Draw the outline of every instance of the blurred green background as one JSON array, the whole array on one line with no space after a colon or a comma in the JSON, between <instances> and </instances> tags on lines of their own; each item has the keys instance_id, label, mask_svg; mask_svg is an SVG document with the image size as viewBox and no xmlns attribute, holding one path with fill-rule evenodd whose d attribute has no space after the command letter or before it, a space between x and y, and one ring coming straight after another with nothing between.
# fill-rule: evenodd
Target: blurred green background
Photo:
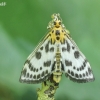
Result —
<instances>
[{"instance_id":1,"label":"blurred green background","mask_svg":"<svg viewBox=\"0 0 100 100\"><path fill-rule=\"evenodd\" d=\"M46 27L47 27L48 23L51 19L51 15L54 13L60 13L62 19L66 27L70 32L72 37L77 44L80 49L85 55L90 63L95 77L95 81L93 82L85 83L81 84L72 82L63 75L63 77L57 90L55 96L56 100L100 100L100 46L100 1L98 0L6 0L4 1L0 0L0 3L5 2L6 2L6 6L0 6L0 100L36 100L37 97L36 92L37 88L41 87L41 84L28 84L20 83L19 80L20 74L24 63L28 55L32 52L34 48L47 31Z\"/></svg>"}]
</instances>

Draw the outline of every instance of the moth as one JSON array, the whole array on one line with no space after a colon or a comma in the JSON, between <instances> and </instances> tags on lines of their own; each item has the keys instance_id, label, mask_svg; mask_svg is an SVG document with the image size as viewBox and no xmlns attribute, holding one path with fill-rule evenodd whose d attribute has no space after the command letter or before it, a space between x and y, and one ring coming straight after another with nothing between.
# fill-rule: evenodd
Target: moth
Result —
<instances>
[{"instance_id":1,"label":"moth","mask_svg":"<svg viewBox=\"0 0 100 100\"><path fill-rule=\"evenodd\" d=\"M95 79L91 69L91 67L85 56L83 54L79 49L75 42L72 39L69 34L69 32L65 27L60 16L60 14L54 14L52 15L52 19L49 23L47 28L49 31L47 35L42 40L35 49L29 56L25 62L24 66L22 70L20 78L20 82L31 83L38 83L43 82L47 80L48 80L51 75L53 76L53 80L58 84L61 79L61 75L63 74L71 80L75 82L83 83L87 82L92 81Z\"/></svg>"}]
</instances>

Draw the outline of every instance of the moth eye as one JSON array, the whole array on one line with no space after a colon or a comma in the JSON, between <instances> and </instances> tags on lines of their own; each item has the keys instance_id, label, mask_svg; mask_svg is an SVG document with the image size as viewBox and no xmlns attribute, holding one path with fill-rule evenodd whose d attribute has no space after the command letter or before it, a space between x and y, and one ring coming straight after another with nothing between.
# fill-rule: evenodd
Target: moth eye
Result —
<instances>
[{"instance_id":1,"label":"moth eye","mask_svg":"<svg viewBox=\"0 0 100 100\"><path fill-rule=\"evenodd\" d=\"M61 25L61 22L59 22L59 25Z\"/></svg>"},{"instance_id":2,"label":"moth eye","mask_svg":"<svg viewBox=\"0 0 100 100\"><path fill-rule=\"evenodd\" d=\"M54 22L54 25L56 25L56 22Z\"/></svg>"}]
</instances>

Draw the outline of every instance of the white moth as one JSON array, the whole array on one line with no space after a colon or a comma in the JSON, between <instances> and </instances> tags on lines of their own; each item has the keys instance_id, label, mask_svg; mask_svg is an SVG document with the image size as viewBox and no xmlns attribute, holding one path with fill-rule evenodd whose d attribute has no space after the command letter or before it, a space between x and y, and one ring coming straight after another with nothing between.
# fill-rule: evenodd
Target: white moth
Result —
<instances>
[{"instance_id":1,"label":"white moth","mask_svg":"<svg viewBox=\"0 0 100 100\"><path fill-rule=\"evenodd\" d=\"M48 34L45 37L38 45L34 51L30 54L26 61L22 70L20 78L20 82L31 83L38 83L46 81L52 74L53 76L53 80L57 83L60 81L62 73L65 73L65 76L72 80L73 81L80 82L78 83L93 81L94 79L90 65L86 58L79 49L75 43L69 35L68 29L67 31L65 27L62 23L62 21L59 14L53 14L52 17L52 22L51 20L47 28L49 29L49 30Z\"/></svg>"}]
</instances>

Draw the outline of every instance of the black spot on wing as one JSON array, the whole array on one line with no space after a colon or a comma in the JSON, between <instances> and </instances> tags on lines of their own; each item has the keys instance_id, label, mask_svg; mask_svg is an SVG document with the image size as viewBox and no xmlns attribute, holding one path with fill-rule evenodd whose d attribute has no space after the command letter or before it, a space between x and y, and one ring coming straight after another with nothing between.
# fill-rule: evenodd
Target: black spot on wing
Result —
<instances>
[{"instance_id":1,"label":"black spot on wing","mask_svg":"<svg viewBox=\"0 0 100 100\"><path fill-rule=\"evenodd\" d=\"M28 69L24 69L22 72L22 76L23 74L25 78L27 70Z\"/></svg>"},{"instance_id":2,"label":"black spot on wing","mask_svg":"<svg viewBox=\"0 0 100 100\"><path fill-rule=\"evenodd\" d=\"M32 66L30 70L33 71L33 67Z\"/></svg>"},{"instance_id":3,"label":"black spot on wing","mask_svg":"<svg viewBox=\"0 0 100 100\"><path fill-rule=\"evenodd\" d=\"M86 65L86 63L84 61L83 64L84 68Z\"/></svg>"},{"instance_id":4,"label":"black spot on wing","mask_svg":"<svg viewBox=\"0 0 100 100\"><path fill-rule=\"evenodd\" d=\"M79 78L79 76L76 72L75 77L78 78Z\"/></svg>"},{"instance_id":5,"label":"black spot on wing","mask_svg":"<svg viewBox=\"0 0 100 100\"><path fill-rule=\"evenodd\" d=\"M40 67L40 70L42 70L42 67Z\"/></svg>"},{"instance_id":6,"label":"black spot on wing","mask_svg":"<svg viewBox=\"0 0 100 100\"><path fill-rule=\"evenodd\" d=\"M88 76L88 72L86 70L86 76Z\"/></svg>"},{"instance_id":7,"label":"black spot on wing","mask_svg":"<svg viewBox=\"0 0 100 100\"><path fill-rule=\"evenodd\" d=\"M72 47L73 51L75 48L73 45Z\"/></svg>"},{"instance_id":8,"label":"black spot on wing","mask_svg":"<svg viewBox=\"0 0 100 100\"><path fill-rule=\"evenodd\" d=\"M37 59L40 59L41 57L41 52L36 52L35 56L36 56Z\"/></svg>"},{"instance_id":9,"label":"black spot on wing","mask_svg":"<svg viewBox=\"0 0 100 100\"><path fill-rule=\"evenodd\" d=\"M36 75L35 76L34 74L33 79L36 79Z\"/></svg>"},{"instance_id":10,"label":"black spot on wing","mask_svg":"<svg viewBox=\"0 0 100 100\"><path fill-rule=\"evenodd\" d=\"M29 68L32 72L33 70L33 66L30 62L29 64Z\"/></svg>"},{"instance_id":11,"label":"black spot on wing","mask_svg":"<svg viewBox=\"0 0 100 100\"><path fill-rule=\"evenodd\" d=\"M31 73L30 78L32 78L32 74Z\"/></svg>"},{"instance_id":12,"label":"black spot on wing","mask_svg":"<svg viewBox=\"0 0 100 100\"><path fill-rule=\"evenodd\" d=\"M66 52L67 48L66 47L62 47L62 52Z\"/></svg>"},{"instance_id":13,"label":"black spot on wing","mask_svg":"<svg viewBox=\"0 0 100 100\"><path fill-rule=\"evenodd\" d=\"M92 71L89 66L88 71L90 76L92 73Z\"/></svg>"},{"instance_id":14,"label":"black spot on wing","mask_svg":"<svg viewBox=\"0 0 100 100\"><path fill-rule=\"evenodd\" d=\"M50 59L49 61L44 62L44 67L50 67L51 63Z\"/></svg>"},{"instance_id":15,"label":"black spot on wing","mask_svg":"<svg viewBox=\"0 0 100 100\"><path fill-rule=\"evenodd\" d=\"M40 74L38 74L37 77L38 80L40 78Z\"/></svg>"},{"instance_id":16,"label":"black spot on wing","mask_svg":"<svg viewBox=\"0 0 100 100\"><path fill-rule=\"evenodd\" d=\"M75 65L74 67L73 65L73 69L76 69Z\"/></svg>"},{"instance_id":17,"label":"black spot on wing","mask_svg":"<svg viewBox=\"0 0 100 100\"><path fill-rule=\"evenodd\" d=\"M28 68L29 66L29 70L30 69L32 65L31 64L30 62Z\"/></svg>"},{"instance_id":18,"label":"black spot on wing","mask_svg":"<svg viewBox=\"0 0 100 100\"><path fill-rule=\"evenodd\" d=\"M44 70L41 75L43 78L44 74Z\"/></svg>"},{"instance_id":19,"label":"black spot on wing","mask_svg":"<svg viewBox=\"0 0 100 100\"><path fill-rule=\"evenodd\" d=\"M81 69L84 70L84 66L82 64Z\"/></svg>"},{"instance_id":20,"label":"black spot on wing","mask_svg":"<svg viewBox=\"0 0 100 100\"><path fill-rule=\"evenodd\" d=\"M79 71L82 71L82 67L78 68L81 70Z\"/></svg>"},{"instance_id":21,"label":"black spot on wing","mask_svg":"<svg viewBox=\"0 0 100 100\"><path fill-rule=\"evenodd\" d=\"M50 50L50 52L54 52L54 47L51 47Z\"/></svg>"},{"instance_id":22,"label":"black spot on wing","mask_svg":"<svg viewBox=\"0 0 100 100\"><path fill-rule=\"evenodd\" d=\"M83 77L85 77L85 74L83 72Z\"/></svg>"},{"instance_id":23,"label":"black spot on wing","mask_svg":"<svg viewBox=\"0 0 100 100\"><path fill-rule=\"evenodd\" d=\"M74 76L74 72L72 71L71 70L71 75Z\"/></svg>"},{"instance_id":24,"label":"black spot on wing","mask_svg":"<svg viewBox=\"0 0 100 100\"><path fill-rule=\"evenodd\" d=\"M43 50L43 45L41 48L40 46L40 50Z\"/></svg>"},{"instance_id":25,"label":"black spot on wing","mask_svg":"<svg viewBox=\"0 0 100 100\"><path fill-rule=\"evenodd\" d=\"M79 74L79 77L82 78L82 76L83 75Z\"/></svg>"},{"instance_id":26,"label":"black spot on wing","mask_svg":"<svg viewBox=\"0 0 100 100\"><path fill-rule=\"evenodd\" d=\"M24 64L25 66L25 64L29 64L31 62L27 59Z\"/></svg>"},{"instance_id":27,"label":"black spot on wing","mask_svg":"<svg viewBox=\"0 0 100 100\"><path fill-rule=\"evenodd\" d=\"M75 51L74 53L74 57L77 58L79 58L80 54L79 55L79 51Z\"/></svg>"},{"instance_id":28,"label":"black spot on wing","mask_svg":"<svg viewBox=\"0 0 100 100\"><path fill-rule=\"evenodd\" d=\"M27 73L27 78L29 78L29 73Z\"/></svg>"},{"instance_id":29,"label":"black spot on wing","mask_svg":"<svg viewBox=\"0 0 100 100\"><path fill-rule=\"evenodd\" d=\"M70 74L70 70L68 70L69 75Z\"/></svg>"},{"instance_id":30,"label":"black spot on wing","mask_svg":"<svg viewBox=\"0 0 100 100\"><path fill-rule=\"evenodd\" d=\"M45 52L48 53L49 49L49 42L48 42L45 47Z\"/></svg>"},{"instance_id":31,"label":"black spot on wing","mask_svg":"<svg viewBox=\"0 0 100 100\"><path fill-rule=\"evenodd\" d=\"M33 71L34 73L36 70L36 68L34 68Z\"/></svg>"},{"instance_id":32,"label":"black spot on wing","mask_svg":"<svg viewBox=\"0 0 100 100\"><path fill-rule=\"evenodd\" d=\"M37 67L36 72L38 72L38 68Z\"/></svg>"},{"instance_id":33,"label":"black spot on wing","mask_svg":"<svg viewBox=\"0 0 100 100\"><path fill-rule=\"evenodd\" d=\"M70 46L68 42L69 41L66 41L67 45L67 51L70 52Z\"/></svg>"},{"instance_id":34,"label":"black spot on wing","mask_svg":"<svg viewBox=\"0 0 100 100\"><path fill-rule=\"evenodd\" d=\"M83 63L83 66L86 67L87 60L86 59Z\"/></svg>"},{"instance_id":35,"label":"black spot on wing","mask_svg":"<svg viewBox=\"0 0 100 100\"><path fill-rule=\"evenodd\" d=\"M68 66L72 66L72 62L67 60L65 60L65 65Z\"/></svg>"},{"instance_id":36,"label":"black spot on wing","mask_svg":"<svg viewBox=\"0 0 100 100\"><path fill-rule=\"evenodd\" d=\"M79 71L79 68L77 68L77 71Z\"/></svg>"}]
</instances>

